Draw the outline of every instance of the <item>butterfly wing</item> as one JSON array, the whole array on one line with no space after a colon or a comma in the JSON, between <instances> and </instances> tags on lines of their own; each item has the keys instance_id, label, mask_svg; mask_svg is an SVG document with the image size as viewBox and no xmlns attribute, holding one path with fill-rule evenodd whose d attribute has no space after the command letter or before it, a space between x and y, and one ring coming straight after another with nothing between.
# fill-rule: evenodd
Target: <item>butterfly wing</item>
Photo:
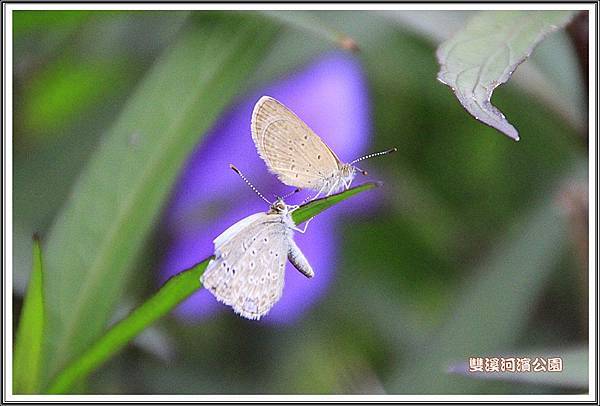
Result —
<instances>
[{"instance_id":1,"label":"butterfly wing","mask_svg":"<svg viewBox=\"0 0 600 406\"><path fill-rule=\"evenodd\" d=\"M277 214L257 213L235 224L215 239L215 258L211 260L201 279L204 286L220 301L232 307L234 311L244 317L257 320L268 312L280 298L283 290L285 265L288 248L287 226L281 221L281 215Z\"/></svg>"},{"instance_id":2,"label":"butterfly wing","mask_svg":"<svg viewBox=\"0 0 600 406\"><path fill-rule=\"evenodd\" d=\"M278 101L268 96L263 96L256 104L253 112L251 128L253 140L259 154L266 164L270 172L274 173L282 182L290 186L319 190L324 184L324 179L339 169L341 164L339 159L331 149L298 117L290 110Z\"/></svg>"}]
</instances>

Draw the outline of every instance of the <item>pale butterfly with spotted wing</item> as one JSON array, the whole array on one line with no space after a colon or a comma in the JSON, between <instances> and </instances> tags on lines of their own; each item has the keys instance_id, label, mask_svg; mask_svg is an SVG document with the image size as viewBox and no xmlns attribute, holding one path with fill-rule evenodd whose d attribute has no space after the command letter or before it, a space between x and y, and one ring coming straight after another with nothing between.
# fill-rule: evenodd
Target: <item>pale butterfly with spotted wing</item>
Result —
<instances>
[{"instance_id":1,"label":"pale butterfly with spotted wing","mask_svg":"<svg viewBox=\"0 0 600 406\"><path fill-rule=\"evenodd\" d=\"M298 188L316 190L317 194L311 199L315 199L323 193L327 196L349 188L357 171L367 175L366 171L356 167L354 164L368 158L387 154L396 151L396 148L364 156L349 163L343 163L331 149L295 114L280 102L269 96L262 96L256 104L253 111L251 126L252 137L260 157L264 160L269 171L275 174L284 184Z\"/></svg>"},{"instance_id":2,"label":"pale butterfly with spotted wing","mask_svg":"<svg viewBox=\"0 0 600 406\"><path fill-rule=\"evenodd\" d=\"M215 254L201 278L202 284L221 302L232 307L236 313L246 318L257 320L266 314L281 297L283 289L286 258L303 274L309 278L315 276L312 268L301 251L293 240L293 230L304 232L296 226L290 214L299 206L288 206L281 197L271 203L252 185L238 169L230 165L233 170L264 200L271 206L267 212L256 213L245 218L231 226L214 240Z\"/></svg>"}]
</instances>

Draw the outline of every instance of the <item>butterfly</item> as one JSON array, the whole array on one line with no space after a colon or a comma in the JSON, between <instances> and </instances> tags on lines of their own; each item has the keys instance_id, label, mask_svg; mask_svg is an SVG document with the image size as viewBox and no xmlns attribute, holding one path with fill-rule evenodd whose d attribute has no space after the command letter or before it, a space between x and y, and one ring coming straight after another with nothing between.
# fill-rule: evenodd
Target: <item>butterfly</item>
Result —
<instances>
[{"instance_id":1,"label":"butterfly","mask_svg":"<svg viewBox=\"0 0 600 406\"><path fill-rule=\"evenodd\" d=\"M269 171L277 176L284 184L303 189L309 189L317 191L314 200L323 193L327 196L349 188L358 170L366 176L367 172L353 165L362 160L396 151L395 148L361 157L349 163L343 163L315 132L310 129L304 122L289 109L280 102L269 96L262 96L256 104L253 111L251 126L252 138L259 154L266 164Z\"/></svg>"},{"instance_id":2,"label":"butterfly","mask_svg":"<svg viewBox=\"0 0 600 406\"><path fill-rule=\"evenodd\" d=\"M267 313L281 297L284 285L284 272L287 259L303 274L308 278L314 277L314 271L293 239L294 230L304 232L296 226L290 214L299 206L288 206L281 197L271 203L250 183L238 169L231 165L232 169L264 200L271 205L267 212L255 213L239 221L227 229L214 240L215 254L201 278L202 285L211 292L217 300L232 307L237 314L248 319L258 320Z\"/></svg>"}]
</instances>

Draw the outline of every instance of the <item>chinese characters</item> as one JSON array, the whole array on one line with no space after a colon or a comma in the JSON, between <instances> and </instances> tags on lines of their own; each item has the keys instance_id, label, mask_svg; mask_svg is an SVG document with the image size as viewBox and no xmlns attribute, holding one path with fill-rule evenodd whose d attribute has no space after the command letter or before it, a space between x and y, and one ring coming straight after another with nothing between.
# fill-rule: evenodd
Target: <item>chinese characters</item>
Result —
<instances>
[{"instance_id":1,"label":"chinese characters","mask_svg":"<svg viewBox=\"0 0 600 406\"><path fill-rule=\"evenodd\" d=\"M563 369L563 360L559 357L548 357L550 358L536 357L531 358L527 357L469 357L469 372L482 372L486 373L501 372L561 372Z\"/></svg>"}]
</instances>

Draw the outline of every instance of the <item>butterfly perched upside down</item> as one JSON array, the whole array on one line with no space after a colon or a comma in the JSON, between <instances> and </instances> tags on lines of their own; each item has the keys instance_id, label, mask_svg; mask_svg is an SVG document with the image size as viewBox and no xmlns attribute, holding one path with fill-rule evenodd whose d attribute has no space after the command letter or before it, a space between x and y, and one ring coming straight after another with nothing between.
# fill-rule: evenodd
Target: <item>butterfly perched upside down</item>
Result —
<instances>
[{"instance_id":1,"label":"butterfly perched upside down","mask_svg":"<svg viewBox=\"0 0 600 406\"><path fill-rule=\"evenodd\" d=\"M298 230L290 215L298 206L289 206L280 198L273 202L267 213L255 213L235 223L214 240L215 250L215 258L210 261L201 279L202 284L221 302L232 307L235 312L246 318L258 320L267 313L280 298L283 290L286 258L301 272L309 278L314 276L314 271L301 251L293 240L293 231ZM245 178L236 168L232 167L252 188L261 197L266 200Z\"/></svg>"}]
</instances>

